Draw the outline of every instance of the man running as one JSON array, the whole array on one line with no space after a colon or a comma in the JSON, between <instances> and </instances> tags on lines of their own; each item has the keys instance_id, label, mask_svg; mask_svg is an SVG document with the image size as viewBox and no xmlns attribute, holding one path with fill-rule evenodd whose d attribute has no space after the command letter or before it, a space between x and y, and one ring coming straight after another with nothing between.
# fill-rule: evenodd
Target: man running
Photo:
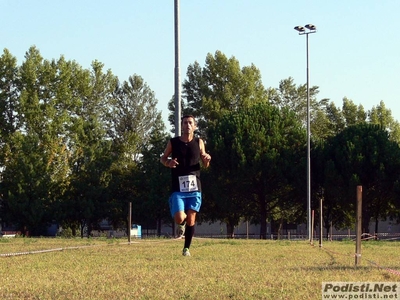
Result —
<instances>
[{"instance_id":1,"label":"man running","mask_svg":"<svg viewBox=\"0 0 400 300\"><path fill-rule=\"evenodd\" d=\"M200 210L202 200L200 174L200 160L202 161L202 165L207 168L210 164L211 156L205 150L204 140L193 136L197 126L195 119L192 115L187 115L182 117L182 134L181 136L170 139L163 154L160 159L161 163L167 167L171 168L172 186L172 193L169 199L169 203L171 214L175 222L180 226L182 233L184 228L185 241L182 254L185 256L190 256L189 250L194 232L194 228L196 219L196 215Z\"/></svg>"}]
</instances>

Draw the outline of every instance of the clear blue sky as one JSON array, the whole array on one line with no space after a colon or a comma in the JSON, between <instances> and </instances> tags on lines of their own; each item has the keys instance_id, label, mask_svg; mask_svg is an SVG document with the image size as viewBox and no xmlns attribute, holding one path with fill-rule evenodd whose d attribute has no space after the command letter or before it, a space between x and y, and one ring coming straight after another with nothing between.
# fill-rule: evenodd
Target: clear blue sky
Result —
<instances>
[{"instance_id":1,"label":"clear blue sky","mask_svg":"<svg viewBox=\"0 0 400 300\"><path fill-rule=\"evenodd\" d=\"M306 83L306 38L297 34L293 26L311 23L317 26L318 32L309 36L310 62L310 84L320 86L319 99L328 98L338 106L342 105L343 96L349 98L356 104L362 104L367 111L383 100L387 108L391 110L395 119L400 120L400 40L398 31L400 23L400 0L365 0L305 1L283 0L180 0L180 37L181 81L185 79L188 65L197 61L203 66L207 54L220 50L228 57L235 56L242 67L252 63L260 69L264 86L276 88L282 79L293 77L296 85ZM21 64L30 46L35 45L45 59L57 59L63 54L67 60L76 60L83 68L89 68L92 60L99 60L122 81L134 74L140 75L154 92L165 121L168 113L167 104L174 93L174 0L121 0L117 1L93 0L44 1L0 0L0 49L8 48Z\"/></svg>"}]
</instances>

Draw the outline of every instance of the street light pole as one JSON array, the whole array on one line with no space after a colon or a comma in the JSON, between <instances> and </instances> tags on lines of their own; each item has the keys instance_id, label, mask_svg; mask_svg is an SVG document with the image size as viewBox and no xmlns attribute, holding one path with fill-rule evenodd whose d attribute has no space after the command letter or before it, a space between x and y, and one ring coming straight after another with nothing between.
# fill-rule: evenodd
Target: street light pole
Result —
<instances>
[{"instance_id":1,"label":"street light pole","mask_svg":"<svg viewBox=\"0 0 400 300\"><path fill-rule=\"evenodd\" d=\"M311 134L310 125L310 99L309 76L309 45L308 38L309 34L316 32L316 28L313 24L308 24L304 26L297 26L293 28L300 33L298 35L306 35L306 62L307 68L306 66L307 80L307 204L308 238L311 243L312 240L311 215L311 172L310 143L310 138Z\"/></svg>"},{"instance_id":2,"label":"street light pole","mask_svg":"<svg viewBox=\"0 0 400 300\"><path fill-rule=\"evenodd\" d=\"M179 0L174 0L174 11L175 45L175 89L174 98L175 112L174 116L175 128L175 136L181 136L181 98L180 75L180 42L179 19Z\"/></svg>"}]
</instances>

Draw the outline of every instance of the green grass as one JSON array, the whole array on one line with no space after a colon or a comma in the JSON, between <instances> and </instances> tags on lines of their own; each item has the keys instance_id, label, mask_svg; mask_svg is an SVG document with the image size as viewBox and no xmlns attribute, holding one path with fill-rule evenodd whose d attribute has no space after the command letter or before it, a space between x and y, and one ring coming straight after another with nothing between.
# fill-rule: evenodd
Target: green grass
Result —
<instances>
[{"instance_id":1,"label":"green grass","mask_svg":"<svg viewBox=\"0 0 400 300\"><path fill-rule=\"evenodd\" d=\"M182 257L181 252L184 241L167 239L135 240L129 245L126 240L110 239L52 239L17 238L13 239L0 239L0 254L32 252L32 254L0 257L0 299L321 299L321 281L399 281L400 276L378 266L399 270L399 242L368 241L362 244L362 255L361 264L356 267L354 258L355 246L353 242L325 242L322 249L305 241L282 241L194 239L191 249L192 257ZM57 249L53 252L38 253L38 250Z\"/></svg>"}]
</instances>

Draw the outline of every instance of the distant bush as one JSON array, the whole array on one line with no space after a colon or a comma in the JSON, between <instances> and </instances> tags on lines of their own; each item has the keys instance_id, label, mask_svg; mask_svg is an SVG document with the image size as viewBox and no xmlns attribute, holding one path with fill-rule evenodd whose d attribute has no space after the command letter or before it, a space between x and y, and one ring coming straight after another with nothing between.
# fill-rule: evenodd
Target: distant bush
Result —
<instances>
[{"instance_id":1,"label":"distant bush","mask_svg":"<svg viewBox=\"0 0 400 300\"><path fill-rule=\"evenodd\" d=\"M68 227L69 228L63 228L59 233L58 231L57 236L65 238L72 238L72 236L73 238L72 229Z\"/></svg>"}]
</instances>

